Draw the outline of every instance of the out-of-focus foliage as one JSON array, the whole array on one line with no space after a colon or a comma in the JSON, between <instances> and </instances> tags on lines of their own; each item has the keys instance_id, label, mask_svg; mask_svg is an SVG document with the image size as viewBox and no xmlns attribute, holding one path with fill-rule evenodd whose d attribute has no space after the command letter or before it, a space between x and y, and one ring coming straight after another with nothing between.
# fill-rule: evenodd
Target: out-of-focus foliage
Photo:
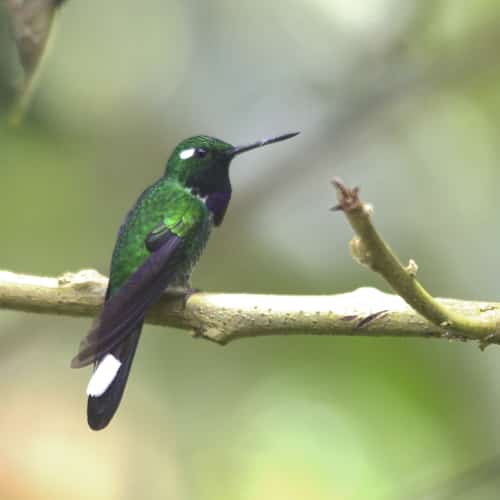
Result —
<instances>
[{"instance_id":1,"label":"out-of-focus foliage","mask_svg":"<svg viewBox=\"0 0 500 500\"><path fill-rule=\"evenodd\" d=\"M10 126L18 126L21 122L27 109L36 86L38 71L43 65L43 57L48 51L48 42L54 30L54 22L58 6L62 4L64 0L3 0L5 14L9 21L10 35L15 45L18 58L22 71L17 84L16 101L12 106L8 121Z\"/></svg>"},{"instance_id":2,"label":"out-of-focus foliage","mask_svg":"<svg viewBox=\"0 0 500 500\"><path fill-rule=\"evenodd\" d=\"M57 36L24 127L14 130L0 126L0 204L2 237L0 267L19 272L53 275L92 266L106 273L118 224L139 193L162 172L167 155L182 137L205 132L236 144L295 129L303 130L298 139L252 153L233 162L233 201L223 226L215 232L193 278L193 285L207 290L291 293L337 293L367 284L387 288L378 278L351 261L346 245L351 233L342 217L327 210L335 201L329 181L335 175L362 187L364 198L375 205L378 226L402 258L416 259L421 279L436 295L495 300L499 295L498 275L499 151L500 105L498 52L500 8L495 2L298 0L266 2L152 0L68 1L62 8ZM436 490L445 498L464 472L500 452L496 423L500 405L500 352L494 347L483 353L471 344L382 339L292 338L249 340L222 348L177 332L146 327L124 401L109 429L97 434L87 430L84 412L87 371L69 371L69 361L90 324L88 320L0 312L0 375L1 409L0 498L47 499L311 499L422 498ZM0 108L6 111L19 68L4 11L0 13ZM499 488L497 472L473 486L463 485L461 498L494 499Z\"/></svg>"}]
</instances>

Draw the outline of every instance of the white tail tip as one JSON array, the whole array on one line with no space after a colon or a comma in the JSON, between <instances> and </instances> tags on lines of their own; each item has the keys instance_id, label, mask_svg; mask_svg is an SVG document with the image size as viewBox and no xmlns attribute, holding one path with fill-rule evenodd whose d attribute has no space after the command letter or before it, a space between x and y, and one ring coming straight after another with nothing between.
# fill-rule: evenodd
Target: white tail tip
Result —
<instances>
[{"instance_id":1,"label":"white tail tip","mask_svg":"<svg viewBox=\"0 0 500 500\"><path fill-rule=\"evenodd\" d=\"M87 386L87 395L93 397L99 397L107 390L115 378L122 363L115 357L111 354L107 354L97 366Z\"/></svg>"}]
</instances>

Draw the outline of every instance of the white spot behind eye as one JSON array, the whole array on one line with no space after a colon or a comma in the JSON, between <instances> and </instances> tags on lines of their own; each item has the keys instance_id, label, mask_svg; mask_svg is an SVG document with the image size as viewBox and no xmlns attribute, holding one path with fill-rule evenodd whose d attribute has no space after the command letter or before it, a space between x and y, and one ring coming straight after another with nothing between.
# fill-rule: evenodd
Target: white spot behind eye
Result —
<instances>
[{"instance_id":1,"label":"white spot behind eye","mask_svg":"<svg viewBox=\"0 0 500 500\"><path fill-rule=\"evenodd\" d=\"M180 152L179 157L184 160L185 159L191 158L194 154L195 152L195 148L189 148L191 149L187 149Z\"/></svg>"}]
</instances>

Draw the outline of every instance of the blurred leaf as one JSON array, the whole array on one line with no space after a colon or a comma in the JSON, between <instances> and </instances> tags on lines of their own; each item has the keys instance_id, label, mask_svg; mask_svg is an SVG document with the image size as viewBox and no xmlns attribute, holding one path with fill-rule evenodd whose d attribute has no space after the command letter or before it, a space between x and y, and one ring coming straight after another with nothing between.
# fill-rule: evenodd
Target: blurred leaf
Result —
<instances>
[{"instance_id":1,"label":"blurred leaf","mask_svg":"<svg viewBox=\"0 0 500 500\"><path fill-rule=\"evenodd\" d=\"M9 17L13 36L24 73L24 80L19 84L18 93L18 98L9 116L9 123L14 126L20 123L28 106L37 82L44 55L47 51L48 42L53 29L56 10L65 0L4 0Z\"/></svg>"}]
</instances>

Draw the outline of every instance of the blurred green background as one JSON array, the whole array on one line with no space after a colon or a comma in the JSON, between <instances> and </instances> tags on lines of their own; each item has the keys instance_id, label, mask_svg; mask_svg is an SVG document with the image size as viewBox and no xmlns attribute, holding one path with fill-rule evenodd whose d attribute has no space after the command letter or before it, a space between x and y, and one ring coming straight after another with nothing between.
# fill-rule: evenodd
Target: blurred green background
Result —
<instances>
[{"instance_id":1,"label":"blurred green background","mask_svg":"<svg viewBox=\"0 0 500 500\"><path fill-rule=\"evenodd\" d=\"M375 205L378 226L402 259L415 258L422 280L435 295L498 301L499 201L500 55L500 3L492 1L303 0L275 1L114 0L106 2L68 0L61 10L57 33L26 121L20 129L7 129L5 118L20 70L4 11L0 9L0 204L1 222L0 269L50 276L92 267L106 274L118 226L139 193L162 173L167 156L180 139L203 132L237 144L297 129L303 133L294 140L252 153L235 161L232 168L233 200L224 224L214 235L193 277L193 285L208 291L294 293L338 293L370 284L386 291L385 283L350 259L347 243L352 233L343 217L328 210L335 202L330 180L335 176L362 187L363 197ZM500 438L496 428L500 405L500 353L494 346L483 353L473 344L415 340L290 337L244 340L223 348L176 331L146 326L124 400L109 429L93 434L85 422L85 390L90 370L71 371L68 365L91 321L0 311L0 498L272 500L444 499L497 499L500 486Z\"/></svg>"}]
</instances>

